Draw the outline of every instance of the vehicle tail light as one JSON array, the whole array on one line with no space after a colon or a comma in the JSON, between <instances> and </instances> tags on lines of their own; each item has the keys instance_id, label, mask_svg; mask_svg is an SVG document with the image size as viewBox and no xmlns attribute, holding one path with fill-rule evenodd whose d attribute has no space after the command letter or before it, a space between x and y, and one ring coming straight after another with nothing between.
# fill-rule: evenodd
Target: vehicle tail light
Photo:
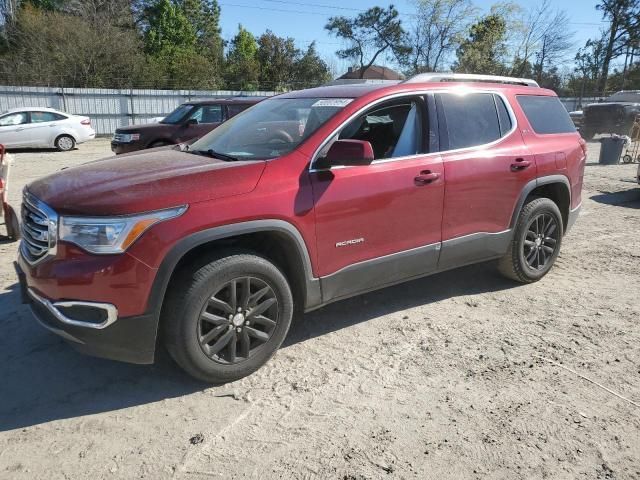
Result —
<instances>
[{"instance_id":1,"label":"vehicle tail light","mask_svg":"<svg viewBox=\"0 0 640 480\"><path fill-rule=\"evenodd\" d=\"M80 122L83 125L89 125L90 127L91 123L91 120L88 118L85 119Z\"/></svg>"},{"instance_id":2,"label":"vehicle tail light","mask_svg":"<svg viewBox=\"0 0 640 480\"><path fill-rule=\"evenodd\" d=\"M3 178L0 178L0 193L2 193L3 192L5 187L5 183Z\"/></svg>"}]
</instances>

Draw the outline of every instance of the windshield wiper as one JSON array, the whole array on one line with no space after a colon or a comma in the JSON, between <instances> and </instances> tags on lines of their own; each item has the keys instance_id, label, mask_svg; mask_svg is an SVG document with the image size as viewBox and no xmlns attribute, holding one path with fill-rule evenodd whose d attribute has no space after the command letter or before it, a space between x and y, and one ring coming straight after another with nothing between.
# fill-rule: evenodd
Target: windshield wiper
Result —
<instances>
[{"instance_id":1,"label":"windshield wiper","mask_svg":"<svg viewBox=\"0 0 640 480\"><path fill-rule=\"evenodd\" d=\"M191 153L203 155L207 155L213 158L219 159L225 161L236 161L240 160L236 157L222 153L216 151L212 149L207 150L189 150L189 153Z\"/></svg>"}]
</instances>

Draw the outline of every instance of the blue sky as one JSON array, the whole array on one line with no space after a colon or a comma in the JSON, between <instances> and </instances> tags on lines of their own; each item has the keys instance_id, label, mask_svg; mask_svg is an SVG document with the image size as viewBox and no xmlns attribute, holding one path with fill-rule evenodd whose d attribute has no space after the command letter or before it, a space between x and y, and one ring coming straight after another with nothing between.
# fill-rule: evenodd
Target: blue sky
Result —
<instances>
[{"instance_id":1,"label":"blue sky","mask_svg":"<svg viewBox=\"0 0 640 480\"><path fill-rule=\"evenodd\" d=\"M341 47L340 41L330 36L323 28L330 16L339 15L352 16L357 14L357 10L365 10L373 5L386 6L391 3L402 13L412 13L414 10L412 0L401 0L390 2L376 2L369 0L353 0L347 1L326 0L218 0L222 10L221 23L223 37L228 40L236 33L239 22L257 36L268 28L278 35L295 38L298 48L304 48L315 39L322 57L333 63L334 68L340 71L345 69L348 64L335 58L334 52ZM598 0L569 0L563 1L553 0L554 7L566 10L572 23L566 27L574 32L575 51L589 38L597 36L601 24L601 14L595 8ZM496 2L488 0L475 0L474 2L482 11L486 11ZM540 0L520 0L516 2L526 9L539 5ZM403 21L409 21L411 17L403 16Z\"/></svg>"}]
</instances>

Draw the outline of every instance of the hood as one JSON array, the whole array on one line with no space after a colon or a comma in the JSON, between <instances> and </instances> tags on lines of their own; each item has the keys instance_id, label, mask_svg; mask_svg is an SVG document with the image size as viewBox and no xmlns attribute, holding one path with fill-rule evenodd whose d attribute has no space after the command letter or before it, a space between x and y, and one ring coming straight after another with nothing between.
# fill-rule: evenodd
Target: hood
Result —
<instances>
[{"instance_id":1,"label":"hood","mask_svg":"<svg viewBox=\"0 0 640 480\"><path fill-rule=\"evenodd\" d=\"M77 167L66 169L31 183L26 189L61 214L72 215L121 215L155 210L247 193L254 189L266 165L266 161L246 161L228 162L171 149L160 149L125 157L118 156L92 162Z\"/></svg>"},{"instance_id":2,"label":"hood","mask_svg":"<svg viewBox=\"0 0 640 480\"><path fill-rule=\"evenodd\" d=\"M598 103L589 104L584 107L584 110L588 110L596 108L605 108L620 107L635 106L640 105L639 103L625 102L602 102Z\"/></svg>"},{"instance_id":3,"label":"hood","mask_svg":"<svg viewBox=\"0 0 640 480\"><path fill-rule=\"evenodd\" d=\"M156 133L163 130L174 130L178 125L173 124L153 123L147 123L145 124L138 124L120 127L116 128L116 133L135 133L154 132Z\"/></svg>"}]
</instances>

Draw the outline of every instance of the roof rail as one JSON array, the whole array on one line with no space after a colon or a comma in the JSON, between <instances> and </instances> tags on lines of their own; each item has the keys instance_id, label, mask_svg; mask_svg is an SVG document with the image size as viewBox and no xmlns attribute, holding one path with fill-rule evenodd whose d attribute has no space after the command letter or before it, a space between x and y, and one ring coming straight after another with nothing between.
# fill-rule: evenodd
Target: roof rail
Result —
<instances>
[{"instance_id":1,"label":"roof rail","mask_svg":"<svg viewBox=\"0 0 640 480\"><path fill-rule=\"evenodd\" d=\"M468 74L446 73L425 73L416 75L406 80L405 83L418 83L441 82L445 82L449 81L456 82L482 82L495 83L514 84L535 87L539 87L539 84L535 80L529 79L490 75Z\"/></svg>"}]
</instances>

